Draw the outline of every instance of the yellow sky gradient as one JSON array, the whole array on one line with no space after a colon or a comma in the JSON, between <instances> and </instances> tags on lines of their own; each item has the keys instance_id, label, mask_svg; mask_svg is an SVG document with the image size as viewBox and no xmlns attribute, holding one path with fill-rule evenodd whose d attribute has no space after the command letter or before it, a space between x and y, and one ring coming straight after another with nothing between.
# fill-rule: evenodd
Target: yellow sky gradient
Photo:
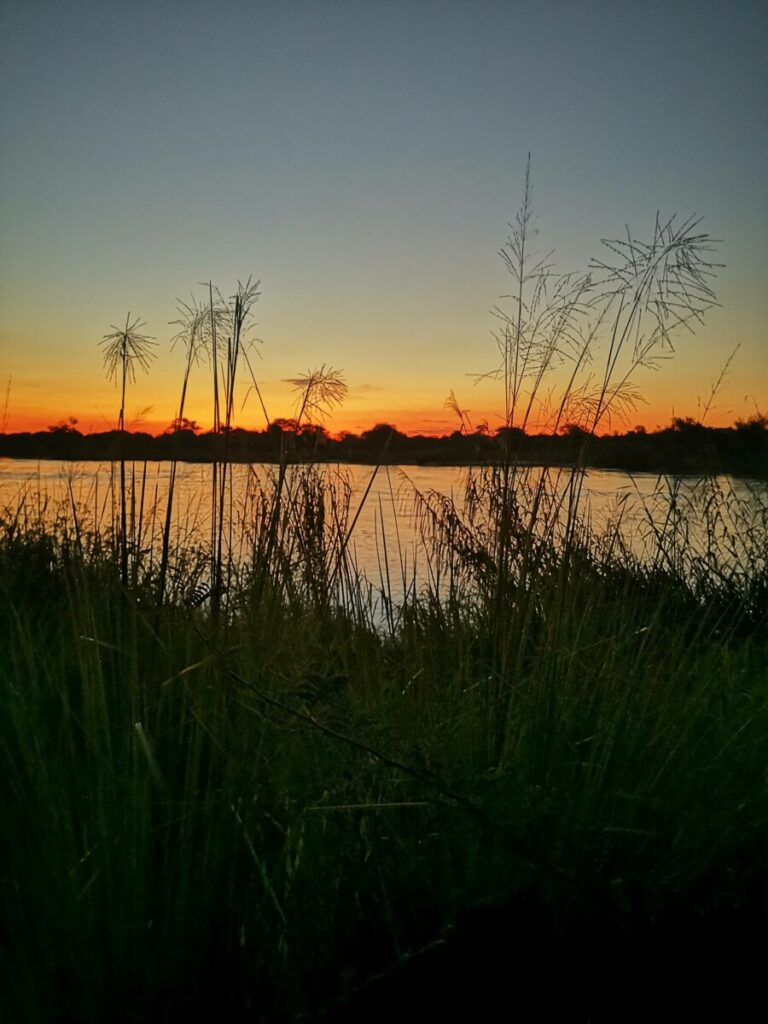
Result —
<instances>
[{"instance_id":1,"label":"yellow sky gradient","mask_svg":"<svg viewBox=\"0 0 768 1024\"><path fill-rule=\"evenodd\" d=\"M271 303L268 291L256 307L260 322L252 328L251 362L271 420L295 414L295 396L287 380L319 365L315 354L321 350L327 363L343 370L350 391L344 404L325 419L331 434L347 430L357 434L379 422L392 423L405 433L447 434L459 427L456 415L444 406L451 389L474 426L486 421L492 430L503 424L503 391L499 381L477 381L477 374L492 370L499 360L493 337L494 318L480 306L467 312L459 302L436 314L432 330L427 318L401 317L396 309L371 327L362 315L340 315L337 330L330 310L322 321L302 319L292 307ZM0 426L9 432L42 430L74 416L81 432L99 432L116 426L120 393L105 377L99 340L111 328L101 309L91 310L74 305L57 323L44 309L26 323L6 323L0 332ZM623 430L640 424L650 430L666 427L674 415L700 418L730 355L739 345L704 418L709 426L726 426L768 407L768 345L764 344L760 319L731 302L711 311L704 326L678 337L675 352L656 372L640 370L635 379L643 399L625 421L602 425L602 430ZM145 330L156 339L156 357L148 374L139 373L127 392L126 421L130 429L159 433L167 428L177 412L183 364L182 350L171 348L173 306L156 304ZM210 370L203 365L194 368L185 413L205 430L211 427ZM235 418L238 426L263 430L265 420L246 367L241 365ZM563 370L553 373L543 391L556 403L567 377ZM531 429L546 429L546 417L533 417Z\"/></svg>"},{"instance_id":2,"label":"yellow sky gradient","mask_svg":"<svg viewBox=\"0 0 768 1024\"><path fill-rule=\"evenodd\" d=\"M73 417L84 434L115 428L120 397L116 386L105 379L96 341L84 345L15 347L14 359L0 363L0 425L7 432L43 430ZM474 428L486 421L492 431L503 424L503 397L500 382L475 382L474 373L437 367L426 380L413 376L399 381L397 368L363 365L354 376L344 372L350 389L343 406L326 417L323 423L333 435L346 430L357 434L381 421L391 423L407 434L442 434L458 429L459 421L444 402L452 389ZM726 343L709 338L703 347L695 338L685 338L679 346L679 352L656 373L642 372L636 377L645 401L638 403L625 422L604 423L602 430L624 430L641 424L650 431L668 426L673 416L703 417L709 426L728 426L766 407L765 369L741 359L737 352L705 416L705 408L729 353ZM127 390L126 419L129 429L158 434L167 428L177 412L181 374L181 353L169 351L167 342L158 346L158 356L148 376L140 373ZM284 378L262 375L261 370L274 370L275 357L267 368L259 358L252 362L270 419L295 415L295 394ZM203 365L194 370L184 414L206 430L211 426L210 371ZM264 429L265 418L245 367L238 388L236 423L246 429ZM484 359L470 355L474 372L492 367L495 356L490 339L484 345ZM564 376L555 373L546 391L553 403L558 400ZM286 359L285 376L304 372L311 366ZM532 418L530 430L548 429L544 413Z\"/></svg>"}]
</instances>

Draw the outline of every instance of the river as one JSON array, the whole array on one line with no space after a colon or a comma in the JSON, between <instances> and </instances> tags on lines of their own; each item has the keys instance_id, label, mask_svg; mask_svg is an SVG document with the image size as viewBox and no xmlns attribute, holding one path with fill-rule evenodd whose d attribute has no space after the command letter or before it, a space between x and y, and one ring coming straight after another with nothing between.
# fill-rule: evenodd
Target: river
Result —
<instances>
[{"instance_id":1,"label":"river","mask_svg":"<svg viewBox=\"0 0 768 1024\"><path fill-rule=\"evenodd\" d=\"M767 557L768 487L765 483L726 477L705 481L686 477L673 482L654 475L592 470L586 473L580 509L596 536L620 520L619 533L627 550L640 559L658 558L658 532L673 530L680 557L702 564L702 560L748 573ZM408 579L423 578L429 571L417 495L450 496L461 506L469 472L466 468L418 466L381 467L321 466L320 471L348 505L347 531L364 496L362 508L349 538L349 549L358 567L375 588L388 576L392 590L399 593ZM118 471L114 464L1 459L0 464L0 515L7 521L21 516L29 523L51 526L77 523L79 531L108 530L116 521ZM212 472L210 464L178 464L172 528L173 541L180 549L209 546ZM159 543L171 470L170 462L128 464L128 520L139 547L156 547ZM227 537L235 559L248 557L249 526L259 514L258 496L276 472L276 466L230 466L231 484L227 491ZM569 471L551 471L555 491L566 488ZM528 484L536 484L542 470L528 470ZM299 467L289 470L289 485L298 479ZM326 507L325 530L332 523Z\"/></svg>"}]
</instances>

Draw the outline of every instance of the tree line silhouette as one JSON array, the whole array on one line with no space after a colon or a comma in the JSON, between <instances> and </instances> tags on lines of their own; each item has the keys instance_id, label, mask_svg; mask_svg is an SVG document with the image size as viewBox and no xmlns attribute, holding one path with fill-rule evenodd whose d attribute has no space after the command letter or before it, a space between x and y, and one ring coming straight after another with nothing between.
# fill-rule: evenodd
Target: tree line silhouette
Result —
<instances>
[{"instance_id":1,"label":"tree line silhouette","mask_svg":"<svg viewBox=\"0 0 768 1024\"><path fill-rule=\"evenodd\" d=\"M768 478L768 417L757 413L728 427L708 427L690 417L675 417L668 427L650 432L639 426L624 433L594 435L571 423L556 434L533 434L514 427L502 427L495 431L461 429L442 436L408 435L386 422L356 434L346 431L333 436L322 425L277 418L263 432L233 427L203 432L194 421L184 418L159 435L117 430L95 433L81 433L73 417L38 432L0 433L0 457L104 462L123 457L130 460L208 462L220 459L226 444L229 460L240 463L294 461L358 463L458 465L490 463L508 456L526 464L565 465L580 463L591 468L613 468L633 472L679 473L683 474L724 473Z\"/></svg>"}]
</instances>

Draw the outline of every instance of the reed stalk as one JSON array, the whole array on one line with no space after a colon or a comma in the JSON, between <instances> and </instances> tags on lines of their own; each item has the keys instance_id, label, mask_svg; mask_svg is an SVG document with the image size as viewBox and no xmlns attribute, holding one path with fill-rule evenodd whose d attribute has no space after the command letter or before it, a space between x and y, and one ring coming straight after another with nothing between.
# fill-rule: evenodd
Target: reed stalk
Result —
<instances>
[{"instance_id":1,"label":"reed stalk","mask_svg":"<svg viewBox=\"0 0 768 1024\"><path fill-rule=\"evenodd\" d=\"M104 335L100 343L103 349L103 359L108 378L115 381L120 389L120 404L117 427L119 434L119 490L120 512L118 539L120 555L120 574L123 586L128 586L128 531L125 438L126 431L125 410L127 387L128 383L135 380L137 366L147 373L151 362L155 355L153 351L154 340L140 332L145 325L138 317L133 320L129 311L123 327L112 326L112 331Z\"/></svg>"}]
</instances>

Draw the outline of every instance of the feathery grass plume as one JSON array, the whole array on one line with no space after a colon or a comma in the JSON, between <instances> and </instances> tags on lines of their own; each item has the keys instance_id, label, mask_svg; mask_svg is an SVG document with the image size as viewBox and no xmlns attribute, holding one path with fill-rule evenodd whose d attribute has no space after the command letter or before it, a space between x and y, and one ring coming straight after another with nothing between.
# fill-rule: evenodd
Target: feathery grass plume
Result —
<instances>
[{"instance_id":1,"label":"feathery grass plume","mask_svg":"<svg viewBox=\"0 0 768 1024\"><path fill-rule=\"evenodd\" d=\"M193 367L210 353L210 341L208 333L209 321L209 308L192 295L188 303L180 300L177 304L179 318L171 323L179 329L171 341L171 348L183 347L185 360L179 408L174 424L179 425L183 418L189 381Z\"/></svg>"},{"instance_id":2,"label":"feathery grass plume","mask_svg":"<svg viewBox=\"0 0 768 1024\"><path fill-rule=\"evenodd\" d=\"M307 581L316 602L327 602L336 579L334 572L329 580L324 531L325 517L324 486L311 465L299 474L295 482L289 479L287 469L290 453L284 435L281 439L280 465L275 490L275 499L271 518L274 523L280 517L284 491L287 499L287 515L292 519L302 563L306 567ZM323 420L334 408L342 404L348 392L348 387L342 371L323 364L319 367L287 380L297 394L294 422L296 433L305 425L312 426ZM295 432L290 441L295 442Z\"/></svg>"},{"instance_id":3,"label":"feathery grass plume","mask_svg":"<svg viewBox=\"0 0 768 1024\"><path fill-rule=\"evenodd\" d=\"M653 235L649 243L636 239L627 226L625 239L602 240L611 256L591 260L596 298L594 305L600 309L599 321L607 323L609 336L602 377L591 398L588 423L593 434L615 407L624 408L632 406L631 380L640 368L657 369L662 359L674 353L673 336L682 329L694 334L695 327L703 324L706 313L718 304L712 283L722 265L709 258L719 242L698 230L702 218L691 216L678 223L676 214L664 222L657 212Z\"/></svg>"},{"instance_id":4,"label":"feathery grass plume","mask_svg":"<svg viewBox=\"0 0 768 1024\"><path fill-rule=\"evenodd\" d=\"M321 420L336 406L341 406L349 390L342 371L322 364L319 368L308 370L306 374L285 380L290 384L297 393L297 400L295 420L299 426L305 418L311 423L314 416Z\"/></svg>"},{"instance_id":5,"label":"feathery grass plume","mask_svg":"<svg viewBox=\"0 0 768 1024\"><path fill-rule=\"evenodd\" d=\"M719 242L698 230L702 218L691 216L678 223L677 214L663 221L657 211L652 238L648 243L637 239L626 226L626 239L602 239L609 256L591 261L594 321L586 328L584 350L591 355L605 329L607 336L601 371L579 378L575 372L564 392L558 415L558 424L563 423L565 414L584 430L569 500L577 507L580 500L589 440L604 425L610 426L614 417L626 423L630 414L643 399L635 378L640 370L658 370L663 360L674 353L673 337L682 330L692 334L710 309L718 304L712 284L720 266L710 258Z\"/></svg>"},{"instance_id":6,"label":"feathery grass plume","mask_svg":"<svg viewBox=\"0 0 768 1024\"><path fill-rule=\"evenodd\" d=\"M125 427L125 402L127 383L135 381L137 367L148 373L152 359L156 357L153 349L156 343L151 337L140 332L147 324L137 316L132 322L130 311L126 317L125 327L119 328L112 324L112 331L104 335L99 344L103 350L103 360L107 378L121 387L121 400L118 421L118 429L122 431Z\"/></svg>"},{"instance_id":7,"label":"feathery grass plume","mask_svg":"<svg viewBox=\"0 0 768 1024\"><path fill-rule=\"evenodd\" d=\"M231 481L229 477L229 454L230 434L234 424L235 395L241 356L252 343L247 334L252 321L253 307L260 297L259 282L249 277L244 283L238 280L235 295L228 300L209 282L209 295L210 355L213 371L214 408L213 423L214 433L222 435L223 441L212 465L212 511L211 515L212 607L214 614L218 614L222 594L227 587L231 569L231 560L227 559L227 580L224 572L225 508L229 497L230 513L228 520L231 529L233 519ZM227 341L221 345L220 337L223 332ZM231 535L228 546L231 551ZM223 403L223 420L221 413Z\"/></svg>"},{"instance_id":8,"label":"feathery grass plume","mask_svg":"<svg viewBox=\"0 0 768 1024\"><path fill-rule=\"evenodd\" d=\"M137 367L148 373L152 359L156 357L153 349L157 342L141 331L147 324L138 317L132 320L129 311L123 328L111 325L112 331L104 335L99 345L103 348L103 360L108 379L120 385L121 395L118 425L120 433L120 515L119 538L121 578L124 586L128 584L128 536L125 465L125 401L128 382L135 381Z\"/></svg>"},{"instance_id":9,"label":"feathery grass plume","mask_svg":"<svg viewBox=\"0 0 768 1024\"><path fill-rule=\"evenodd\" d=\"M492 313L501 323L501 329L494 336L501 361L492 371L477 375L477 380L489 379L502 381L505 427L526 429L532 414L542 400L540 392L548 375L567 359L577 361L584 348L578 327L589 302L591 283L590 275L556 274L551 263L552 251L541 257L531 249L539 230L534 227L530 158L529 153L526 169L522 204L510 229L510 234L499 254L514 283L514 291L502 298L513 300L511 311L501 306L494 307Z\"/></svg>"},{"instance_id":10,"label":"feathery grass plume","mask_svg":"<svg viewBox=\"0 0 768 1024\"><path fill-rule=\"evenodd\" d=\"M656 221L651 242L637 241L628 230L626 240L604 242L611 258L592 260L587 274L555 274L550 253L542 257L534 253L535 228L529 155L526 168L522 203L500 255L515 284L508 307L498 306L492 311L503 326L495 336L500 362L495 369L476 378L501 381L505 429L498 464L469 476L465 509L448 508L442 495L417 495L417 507L425 533L441 555L441 578L462 579L462 590L486 595L487 611L499 633L496 641L509 652L514 649L503 608L524 608L553 557L566 568L588 527L581 505L586 445L599 428L613 417L624 418L642 398L635 376L641 368L654 369L672 350L672 335L682 329L692 331L716 302L712 282L718 265L710 259L716 243L698 230L699 219ZM581 443L574 469L535 472L517 464L515 435L546 412L553 434L567 427ZM560 393L548 387L555 370L565 370ZM476 577L470 586L466 572Z\"/></svg>"},{"instance_id":11,"label":"feathery grass plume","mask_svg":"<svg viewBox=\"0 0 768 1024\"><path fill-rule=\"evenodd\" d=\"M184 367L178 411L172 424L173 432L180 430L184 421L187 393L192 370L205 357L210 356L210 336L209 331L211 320L208 306L192 296L188 302L178 301L177 308L180 317L171 324L179 329L170 342L172 349L179 345L184 346ZM164 600L169 558L171 528L177 471L177 461L174 449L170 470L158 580L157 601L159 607Z\"/></svg>"},{"instance_id":12,"label":"feathery grass plume","mask_svg":"<svg viewBox=\"0 0 768 1024\"><path fill-rule=\"evenodd\" d=\"M709 394L703 406L698 422L703 425L710 413L715 407L715 400L721 389L725 385L730 367L738 352L742 343L738 343L728 356L724 363L716 380L712 383Z\"/></svg>"},{"instance_id":13,"label":"feathery grass plume","mask_svg":"<svg viewBox=\"0 0 768 1024\"><path fill-rule=\"evenodd\" d=\"M453 389L451 389L447 398L444 403L444 407L454 413L458 417L460 432L469 434L472 430L472 425L469 416L470 410L461 409Z\"/></svg>"},{"instance_id":14,"label":"feathery grass plume","mask_svg":"<svg viewBox=\"0 0 768 1024\"><path fill-rule=\"evenodd\" d=\"M294 378L287 379L297 393L297 400L295 421L298 427L304 418L311 423L314 418L323 419L334 407L342 404L348 392L348 386L342 372L322 363L320 367ZM328 596L340 579L350 574L347 562L348 545L379 470L384 453L389 442L388 437L378 463L374 468L351 521L343 534L339 534L339 543L333 555L333 566L325 582L325 592ZM285 479L284 462L281 458L281 475L277 493L278 501Z\"/></svg>"}]
</instances>

